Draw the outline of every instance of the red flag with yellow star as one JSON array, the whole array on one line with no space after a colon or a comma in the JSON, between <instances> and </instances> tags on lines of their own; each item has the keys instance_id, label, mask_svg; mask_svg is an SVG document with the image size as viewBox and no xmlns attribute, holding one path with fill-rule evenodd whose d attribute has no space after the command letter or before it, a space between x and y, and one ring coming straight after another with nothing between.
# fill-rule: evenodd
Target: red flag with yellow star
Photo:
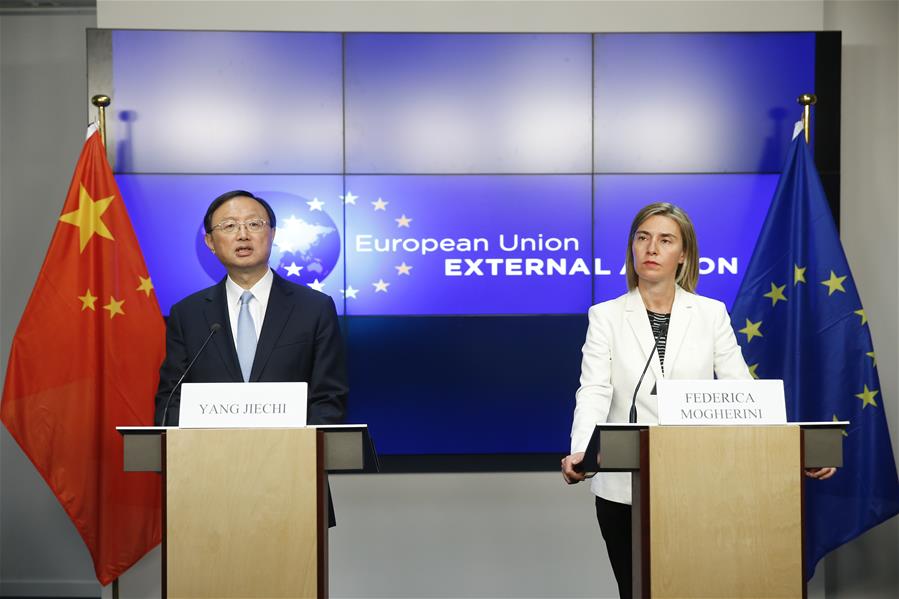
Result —
<instances>
[{"instance_id":1,"label":"red flag with yellow star","mask_svg":"<svg viewBox=\"0 0 899 599\"><path fill-rule=\"evenodd\" d=\"M66 200L38 278L18 327L11 349L0 411L0 418L59 500L90 551L98 580L105 585L116 578L161 541L161 488L158 474L123 472L123 442L115 427L153 424L153 401L164 351L164 323L140 249L98 133L92 127L79 159Z\"/></svg>"}]
</instances>

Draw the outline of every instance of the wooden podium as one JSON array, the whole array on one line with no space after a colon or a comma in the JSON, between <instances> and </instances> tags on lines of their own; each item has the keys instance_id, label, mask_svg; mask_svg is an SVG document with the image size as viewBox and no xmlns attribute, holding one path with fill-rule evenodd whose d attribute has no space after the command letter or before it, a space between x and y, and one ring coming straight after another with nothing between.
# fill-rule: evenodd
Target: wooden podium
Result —
<instances>
[{"instance_id":1,"label":"wooden podium","mask_svg":"<svg viewBox=\"0 0 899 599\"><path fill-rule=\"evenodd\" d=\"M842 425L818 425L746 426L684 426L598 425L585 458L591 455L595 465L596 449L602 456L598 471L632 471L633 597L674 598L736 598L803 597L805 593L803 558L803 468L842 465Z\"/></svg>"},{"instance_id":2,"label":"wooden podium","mask_svg":"<svg viewBox=\"0 0 899 599\"><path fill-rule=\"evenodd\" d=\"M160 428L124 429L126 471L161 471L163 479L162 593L167 598L248 598L327 597L327 549L329 501L326 472L330 470L377 470L377 461L365 427L344 427L276 429L194 429Z\"/></svg>"}]
</instances>

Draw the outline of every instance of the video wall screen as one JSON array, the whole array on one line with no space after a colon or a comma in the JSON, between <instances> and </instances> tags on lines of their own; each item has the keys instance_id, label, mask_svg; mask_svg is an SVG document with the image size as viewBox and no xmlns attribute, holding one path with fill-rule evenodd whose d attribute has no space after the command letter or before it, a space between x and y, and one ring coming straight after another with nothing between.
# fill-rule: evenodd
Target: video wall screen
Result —
<instances>
[{"instance_id":1,"label":"video wall screen","mask_svg":"<svg viewBox=\"0 0 899 599\"><path fill-rule=\"evenodd\" d=\"M465 470L555 467L557 455L566 452L588 307L626 292L623 270L627 232L632 216L647 202L668 201L684 206L696 224L701 257L699 292L732 304L773 194L799 110L794 98L821 85L839 88L839 70L820 63L840 45L839 33L431 34L92 30L89 35L91 81L111 81L110 141L115 170L164 313L179 299L222 279L224 270L203 244L202 216L212 198L239 187L269 200L279 221L270 266L282 277L331 295L340 314L348 352L351 390L348 421L369 424L386 469Z\"/></svg>"}]
</instances>

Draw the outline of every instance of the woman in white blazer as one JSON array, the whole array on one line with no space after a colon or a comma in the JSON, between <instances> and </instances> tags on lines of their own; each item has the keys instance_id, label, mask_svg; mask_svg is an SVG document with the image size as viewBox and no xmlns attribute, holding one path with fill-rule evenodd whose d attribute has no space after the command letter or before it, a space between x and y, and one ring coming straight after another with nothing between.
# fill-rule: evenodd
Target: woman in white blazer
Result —
<instances>
[{"instance_id":1,"label":"woman in white blazer","mask_svg":"<svg viewBox=\"0 0 899 599\"><path fill-rule=\"evenodd\" d=\"M626 269L628 293L617 298L591 307L571 436L571 454L562 460L562 475L569 485L583 480L585 475L574 471L574 466L580 462L595 425L602 422L628 422L633 394L648 359L653 355L636 397L637 422L658 422L657 398L653 391L656 382L663 378L692 379L747 379L751 377L734 334L726 308L722 302L694 294L699 272L699 254L693 225L684 211L670 203L655 203L642 208L633 220L628 237ZM629 473L599 473L590 484L596 499L597 516L622 598L631 597L631 486Z\"/></svg>"},{"instance_id":2,"label":"woman in white blazer","mask_svg":"<svg viewBox=\"0 0 899 599\"><path fill-rule=\"evenodd\" d=\"M655 423L658 419L657 399L652 390L661 378L688 379L747 379L751 377L737 342L724 303L694 294L699 272L699 253L693 225L686 213L677 206L667 203L653 203L641 209L633 220L629 233L626 266L628 293L617 298L591 307L571 436L571 454L561 462L563 479L571 485L585 479L585 474L574 471L574 466L583 460L584 452L596 422L628 422L632 398L643 370L652 353L649 369L640 384L636 399L637 422ZM631 490L629 473L600 473L592 480L591 489L595 495L597 517L622 598L631 597ZM807 469L806 475L815 479L827 479L835 473L835 468Z\"/></svg>"}]
</instances>

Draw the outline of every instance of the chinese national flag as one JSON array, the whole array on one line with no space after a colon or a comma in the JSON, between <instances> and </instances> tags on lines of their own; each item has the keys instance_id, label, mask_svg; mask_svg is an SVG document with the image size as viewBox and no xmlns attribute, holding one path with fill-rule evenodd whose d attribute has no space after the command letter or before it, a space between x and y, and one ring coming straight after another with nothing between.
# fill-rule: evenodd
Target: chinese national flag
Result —
<instances>
[{"instance_id":1,"label":"chinese national flag","mask_svg":"<svg viewBox=\"0 0 899 599\"><path fill-rule=\"evenodd\" d=\"M115 426L151 425L158 370L164 355L164 324L146 267L124 204L107 161L99 134L92 127L84 146L44 263L13 340L0 410L0 418L57 497L90 551L98 580L106 586L161 541L161 488L158 474L123 472L123 442Z\"/></svg>"}]
</instances>

